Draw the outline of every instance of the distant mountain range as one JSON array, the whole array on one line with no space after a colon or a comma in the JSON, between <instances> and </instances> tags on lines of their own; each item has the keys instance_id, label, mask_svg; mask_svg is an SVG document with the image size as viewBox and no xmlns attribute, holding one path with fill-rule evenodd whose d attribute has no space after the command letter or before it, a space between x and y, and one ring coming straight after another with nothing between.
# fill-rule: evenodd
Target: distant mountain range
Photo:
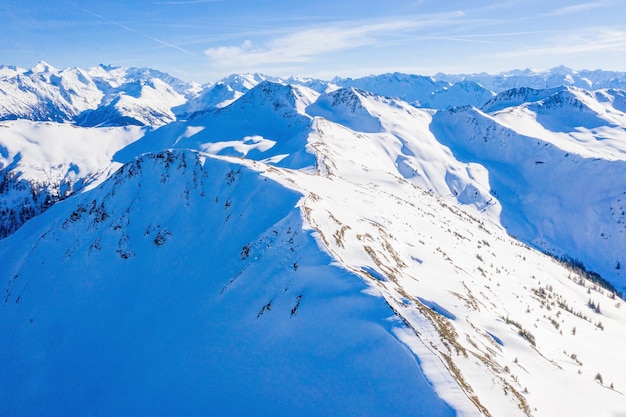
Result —
<instances>
[{"instance_id":1,"label":"distant mountain range","mask_svg":"<svg viewBox=\"0 0 626 417\"><path fill-rule=\"evenodd\" d=\"M59 70L42 61L29 70L10 66L0 66L0 120L26 119L36 121L70 122L81 127L139 125L144 126L160 126L194 113L227 106L262 81L305 86L321 93L341 88L353 87L379 95L399 98L419 107L441 109L469 105L480 107L497 94L511 89L528 88L543 90L562 86L577 87L585 89L625 89L625 73L602 71L574 71L563 66L544 72L514 71L497 75L479 74L457 75L438 74L430 77L397 73L351 79L336 78L330 81L312 79L271 77L260 74L233 75L217 82L204 85L180 80L165 73L145 68L124 68L101 65L90 69L70 68Z\"/></svg>"},{"instance_id":2,"label":"distant mountain range","mask_svg":"<svg viewBox=\"0 0 626 417\"><path fill-rule=\"evenodd\" d=\"M576 71L561 67L543 72L423 76L398 73L331 81L243 74L205 85L182 81L156 70L106 67L58 70L43 61L30 70L0 66L0 286L4 294L0 309L0 380L13 381L0 392L0 415L354 415L611 416L625 414L626 362L621 351L626 330L626 276L626 74L606 71Z\"/></svg>"}]
</instances>

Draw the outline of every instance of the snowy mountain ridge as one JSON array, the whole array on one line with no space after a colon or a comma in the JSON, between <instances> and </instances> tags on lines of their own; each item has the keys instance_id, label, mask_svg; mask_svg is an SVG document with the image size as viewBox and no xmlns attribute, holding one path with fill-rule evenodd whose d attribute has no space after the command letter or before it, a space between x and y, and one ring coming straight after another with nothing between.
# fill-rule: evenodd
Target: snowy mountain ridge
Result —
<instances>
[{"instance_id":1,"label":"snowy mountain ridge","mask_svg":"<svg viewBox=\"0 0 626 417\"><path fill-rule=\"evenodd\" d=\"M561 86L572 86L596 90L610 88L622 89L626 87L624 74L606 71L575 71L561 66L545 72L521 71L492 75L485 74L455 75L438 74L430 77L398 73L357 78L336 78L331 81L292 77L284 79L260 74L234 74L217 82L204 85L183 81L160 71L147 68L126 68L101 65L86 70L78 68L57 69L42 60L30 70L6 65L0 67L0 120L26 119L36 121L68 122L81 126L113 126L136 125L159 126L200 111L223 107L233 102L262 81L309 87L322 94L343 87L354 87L380 95L400 98L421 107L442 109L465 105L482 106L496 94L512 89L526 87L538 89L546 89Z\"/></svg>"},{"instance_id":2,"label":"snowy mountain ridge","mask_svg":"<svg viewBox=\"0 0 626 417\"><path fill-rule=\"evenodd\" d=\"M30 70L14 69L2 72L0 78L0 120L26 119L36 121L72 122L82 126L91 126L159 125L176 120L171 108L186 103L188 98L196 93L200 87L194 83L185 83L161 72L149 69L107 67L102 65L88 70L77 68L68 68L60 71L42 61Z\"/></svg>"},{"instance_id":3,"label":"snowy mountain ridge","mask_svg":"<svg viewBox=\"0 0 626 417\"><path fill-rule=\"evenodd\" d=\"M140 126L85 127L70 123L13 120L0 122L1 202L6 237L0 241L2 299L0 321L2 367L0 378L16 382L0 394L0 411L10 415L125 414L348 415L485 416L624 415L626 363L620 349L626 329L625 280L626 119L623 90L608 87L589 90L570 85L552 88L518 87L498 94L468 80L434 91L423 88L429 97L465 97L482 104L422 109L411 96L399 97L413 81L421 86L443 82L418 76L370 77L356 85L245 75L215 83L215 95L178 86L148 69L134 96L130 87L112 107L133 97L136 115L151 88L167 95L150 98L152 108L170 109L177 120ZM48 78L59 71L42 64L32 72ZM101 79L118 70L101 66ZM3 67L1 74L29 72Z\"/></svg>"}]
</instances>

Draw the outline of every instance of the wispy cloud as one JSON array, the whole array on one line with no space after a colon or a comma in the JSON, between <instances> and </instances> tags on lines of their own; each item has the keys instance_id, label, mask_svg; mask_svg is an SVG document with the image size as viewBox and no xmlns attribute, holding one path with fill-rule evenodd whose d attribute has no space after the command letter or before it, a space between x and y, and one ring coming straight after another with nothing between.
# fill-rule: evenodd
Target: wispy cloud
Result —
<instances>
[{"instance_id":1,"label":"wispy cloud","mask_svg":"<svg viewBox=\"0 0 626 417\"><path fill-rule=\"evenodd\" d=\"M626 31L617 30L609 28L595 28L573 34L561 36L552 40L549 45L535 48L529 48L497 54L501 57L530 57L575 55L577 54L602 52L611 53L626 53Z\"/></svg>"},{"instance_id":2,"label":"wispy cloud","mask_svg":"<svg viewBox=\"0 0 626 417\"><path fill-rule=\"evenodd\" d=\"M612 1L593 1L564 7L545 13L544 16L554 16L565 15L583 12L599 8L608 7L620 2Z\"/></svg>"},{"instance_id":3,"label":"wispy cloud","mask_svg":"<svg viewBox=\"0 0 626 417\"><path fill-rule=\"evenodd\" d=\"M419 40L431 40L446 41L466 43L474 43L485 44L492 43L491 41L476 39L478 36L467 35L455 36L434 36L422 35L400 34L385 34L385 36L390 37Z\"/></svg>"},{"instance_id":4,"label":"wispy cloud","mask_svg":"<svg viewBox=\"0 0 626 417\"><path fill-rule=\"evenodd\" d=\"M292 31L259 44L247 40L238 45L222 46L208 48L204 52L216 65L234 67L254 65L300 63L310 61L317 56L380 43L382 39L392 37L401 37L419 39L430 39L447 40L463 42L481 42L475 40L453 37L417 35L410 33L419 29L423 29L434 26L446 26L464 15L460 11L439 16L435 19L431 17L420 19L396 19L392 21L373 23L343 22Z\"/></svg>"}]
</instances>

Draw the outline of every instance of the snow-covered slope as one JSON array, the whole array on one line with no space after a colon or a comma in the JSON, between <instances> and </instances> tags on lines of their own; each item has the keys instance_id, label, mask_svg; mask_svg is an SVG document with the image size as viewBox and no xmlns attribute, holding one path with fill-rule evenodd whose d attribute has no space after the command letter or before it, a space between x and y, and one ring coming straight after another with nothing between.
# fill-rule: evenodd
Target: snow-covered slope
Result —
<instances>
[{"instance_id":1,"label":"snow-covered slope","mask_svg":"<svg viewBox=\"0 0 626 417\"><path fill-rule=\"evenodd\" d=\"M281 166L296 168L315 167L315 160L307 150L307 136L311 122L311 117L305 114L305 109L319 96L316 92L305 87L286 85L265 81L260 83L239 99L227 107L196 113L189 121L170 124L150 133L132 145L120 151L115 157L117 161L128 162L136 155L147 152L157 152L162 149L170 148L195 149L221 155L231 155L257 159L265 159Z\"/></svg>"},{"instance_id":2,"label":"snow-covered slope","mask_svg":"<svg viewBox=\"0 0 626 417\"><path fill-rule=\"evenodd\" d=\"M300 195L239 164L216 160L194 152L178 151L146 155L122 168L99 188L57 205L0 244L0 257L3 261L3 285L7 284L0 315L0 331L3 335L0 351L2 381L13 381L0 391L0 409L7 415L208 415L455 415L452 409L437 397L423 377L414 353L406 347L407 340L419 341L381 298L370 295L366 285L355 275L333 264L333 259L321 251L309 230L304 229L298 203Z\"/></svg>"},{"instance_id":3,"label":"snow-covered slope","mask_svg":"<svg viewBox=\"0 0 626 417\"><path fill-rule=\"evenodd\" d=\"M312 176L290 171L279 172L298 187L307 190L309 196L302 205L306 218L320 232L320 241L343 266L356 272L381 292L389 303L419 335L422 344L409 345L421 354L426 375L437 382L442 362L456 378L465 393L484 415L502 416L525 415L609 415L625 411L621 386L626 383L621 372L626 364L619 351L626 323L626 313L621 300L543 255L514 240L500 228L483 219L473 210L466 211L427 192L382 166L379 153L372 152L375 137L347 132L346 128L324 119L316 119L312 142L323 165L331 168L324 175ZM459 398L441 382L435 384L443 398L456 405ZM590 310L591 303L608 307ZM435 355L441 362L434 361L431 354Z\"/></svg>"},{"instance_id":4,"label":"snow-covered slope","mask_svg":"<svg viewBox=\"0 0 626 417\"><path fill-rule=\"evenodd\" d=\"M0 131L2 166L15 183L1 192L7 207L17 209L40 181L53 183L58 195L68 196L0 242L0 285L5 291L0 316L1 354L0 378L17 382L0 395L0 411L9 414L152 414L355 415L612 416L625 414L626 362L621 353L626 327L626 308L616 291L624 292L626 167L626 92L613 88L585 90L571 84L547 89L539 81L573 74L559 68L547 76L528 73L529 85L492 96L492 88L464 78L445 80L397 74L353 80L350 86L307 79L280 79L257 75L237 76L193 90L147 71L137 75L137 99L151 89L183 97L176 107L160 101L178 120L156 128L80 128L65 124L20 121L4 122ZM99 67L100 79L132 98L132 86L114 82L127 70ZM4 67L0 73L12 77L29 71ZM505 75L521 83L523 72ZM568 259L563 263L537 249ZM445 110L452 103L472 104ZM135 114L143 112L139 99Z\"/></svg>"},{"instance_id":5,"label":"snow-covered slope","mask_svg":"<svg viewBox=\"0 0 626 417\"><path fill-rule=\"evenodd\" d=\"M340 89L317 97L313 91L297 86L288 86L264 81L230 106L207 112L189 122L170 125L153 132L116 155L117 161L128 162L135 155L172 147L197 149L215 154L234 155L277 163L281 166L299 169L316 165L308 152L312 146L307 138L312 132L312 118L321 117L347 128L347 135L357 132L359 137L371 139L362 146L369 147L379 169L394 173L420 187L474 209L478 215L504 226L511 234L545 251L578 260L598 272L624 292L621 270L616 267L624 263L625 241L622 237L624 226L622 199L623 189L616 185L614 178L624 178L624 130L620 126L626 125L622 112L611 103L619 102L621 96L614 91L601 90L592 94L579 89L567 88L541 92L516 90L493 101L489 106L508 106L521 95L532 97L522 106L512 106L491 116L472 108L436 112L417 109L400 100L384 98L356 89ZM580 223L581 212L586 214L584 223Z\"/></svg>"},{"instance_id":6,"label":"snow-covered slope","mask_svg":"<svg viewBox=\"0 0 626 417\"><path fill-rule=\"evenodd\" d=\"M48 123L40 123L22 120L0 122L0 239L12 233L29 219L43 212L53 204L95 183L104 179L121 166L111 160L117 151L145 134L146 129L137 127L82 128L66 124Z\"/></svg>"},{"instance_id":7,"label":"snow-covered slope","mask_svg":"<svg viewBox=\"0 0 626 417\"><path fill-rule=\"evenodd\" d=\"M626 138L623 128L606 128L605 132L613 135L613 143L605 143L589 130L566 133L553 132L543 127L539 115L524 109L516 108L510 112L497 113L492 117L475 109L436 113L431 129L437 138L452 149L456 157L463 161L477 163L488 169L491 194L502 204L501 222L511 234L545 251L579 260L612 282L623 293L626 283L619 265L623 264L626 251L626 219L624 212L626 197L623 179L626 175L623 144Z\"/></svg>"},{"instance_id":8,"label":"snow-covered slope","mask_svg":"<svg viewBox=\"0 0 626 417\"><path fill-rule=\"evenodd\" d=\"M624 292L626 283L619 265L623 264L626 251L625 183L626 173L626 116L621 105L623 92L614 90L600 90L592 92L569 87L554 90L532 91L512 90L510 94L501 94L502 100L494 100L486 109L506 108L488 115L472 108L438 113L431 129L443 143L448 144L459 159L478 163L488 168L492 193L503 205L502 222L512 234L547 251L577 259L598 272ZM511 105L517 98L530 95L534 97L519 105Z\"/></svg>"},{"instance_id":9,"label":"snow-covered slope","mask_svg":"<svg viewBox=\"0 0 626 417\"><path fill-rule=\"evenodd\" d=\"M480 108L487 113L501 110L505 108L517 106L527 103L537 102L568 88L566 86L559 87L548 89L536 89L528 87L514 88L502 92L484 103Z\"/></svg>"},{"instance_id":10,"label":"snow-covered slope","mask_svg":"<svg viewBox=\"0 0 626 417\"><path fill-rule=\"evenodd\" d=\"M457 161L448 149L440 144L430 131L430 126L434 112L416 108L400 100L380 97L369 93L353 89L341 89L321 97L306 110L312 116L321 117L347 129L343 136L352 137L364 149L368 150L369 159L361 161L359 165L373 171L378 170L403 178L425 190L456 200L460 203L490 214L498 212L498 208L489 194L487 172L481 167L475 164L468 164ZM333 163L341 154L329 159L328 164ZM333 172L331 165L321 167L325 170ZM316 130L312 133L316 136L320 133ZM345 175L351 175L346 169ZM360 160L355 157L355 163Z\"/></svg>"},{"instance_id":11,"label":"snow-covered slope","mask_svg":"<svg viewBox=\"0 0 626 417\"><path fill-rule=\"evenodd\" d=\"M354 87L380 95L396 97L423 107L442 109L459 106L469 105L480 107L495 94L515 89L533 89L542 90L564 86L593 90L604 89L626 89L626 73L598 70L592 71L584 70L578 71L562 66L543 71L523 70L510 71L497 74L445 74L441 73L428 77L399 73L376 75L355 79L343 79L337 78L332 82L342 87Z\"/></svg>"},{"instance_id":12,"label":"snow-covered slope","mask_svg":"<svg viewBox=\"0 0 626 417\"><path fill-rule=\"evenodd\" d=\"M97 108L92 110L86 110L76 117L76 123L81 126L124 126L128 125L153 126L158 126L177 120L172 109L185 103L186 98L169 85L157 78L146 81L133 81L123 84L120 88L122 92L116 91L105 96Z\"/></svg>"}]
</instances>

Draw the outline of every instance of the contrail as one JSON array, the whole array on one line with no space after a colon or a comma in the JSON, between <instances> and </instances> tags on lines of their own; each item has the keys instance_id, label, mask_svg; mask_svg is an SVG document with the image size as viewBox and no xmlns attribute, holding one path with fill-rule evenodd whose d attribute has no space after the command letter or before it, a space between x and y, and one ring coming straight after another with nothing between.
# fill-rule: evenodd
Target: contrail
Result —
<instances>
[{"instance_id":1,"label":"contrail","mask_svg":"<svg viewBox=\"0 0 626 417\"><path fill-rule=\"evenodd\" d=\"M149 35L139 31L120 23L107 18L92 11L68 2L65 2L76 8L81 10L86 13L98 18L108 23L119 27L128 31L156 42L164 46L172 48L192 56L196 56L198 55L188 50Z\"/></svg>"}]
</instances>

